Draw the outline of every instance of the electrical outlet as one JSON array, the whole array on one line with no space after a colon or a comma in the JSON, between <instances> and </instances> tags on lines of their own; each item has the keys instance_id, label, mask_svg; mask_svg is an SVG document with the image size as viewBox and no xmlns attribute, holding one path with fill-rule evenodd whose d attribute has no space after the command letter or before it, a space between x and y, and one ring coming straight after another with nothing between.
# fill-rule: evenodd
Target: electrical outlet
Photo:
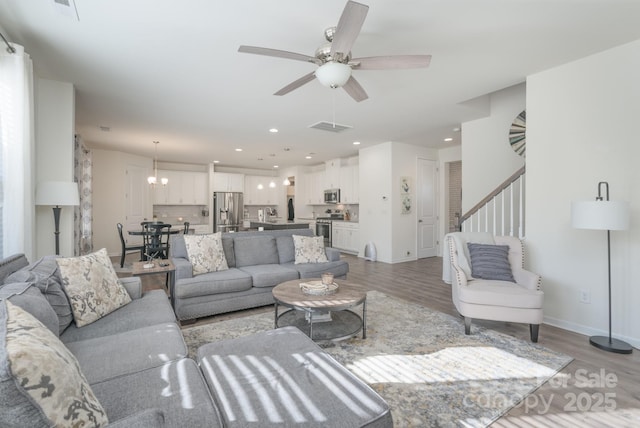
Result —
<instances>
[{"instance_id":1,"label":"electrical outlet","mask_svg":"<svg viewBox=\"0 0 640 428\"><path fill-rule=\"evenodd\" d=\"M590 304L591 302L591 300L590 291L586 290L580 290L580 302L586 304Z\"/></svg>"}]
</instances>

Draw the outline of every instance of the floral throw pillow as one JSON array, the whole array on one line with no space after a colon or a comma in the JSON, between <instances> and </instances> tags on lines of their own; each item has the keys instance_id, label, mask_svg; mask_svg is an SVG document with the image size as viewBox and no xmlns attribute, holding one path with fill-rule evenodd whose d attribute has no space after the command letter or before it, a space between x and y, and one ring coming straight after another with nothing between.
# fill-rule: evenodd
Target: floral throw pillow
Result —
<instances>
[{"instance_id":1,"label":"floral throw pillow","mask_svg":"<svg viewBox=\"0 0 640 428\"><path fill-rule=\"evenodd\" d=\"M107 415L81 371L78 361L54 334L29 313L7 301L0 301L0 396L5 397L0 402L0 426L49 426L100 427L108 424Z\"/></svg>"},{"instance_id":2,"label":"floral throw pillow","mask_svg":"<svg viewBox=\"0 0 640 428\"><path fill-rule=\"evenodd\" d=\"M65 292L69 298L75 322L79 328L95 321L132 301L125 288L119 281L105 248L96 252L78 257L56 259Z\"/></svg>"},{"instance_id":3,"label":"floral throw pillow","mask_svg":"<svg viewBox=\"0 0 640 428\"><path fill-rule=\"evenodd\" d=\"M228 266L223 248L221 234L222 233L218 232L213 234L195 235L184 235L185 244L189 260L192 265L192 272L194 276L203 273L227 270Z\"/></svg>"},{"instance_id":4,"label":"floral throw pillow","mask_svg":"<svg viewBox=\"0 0 640 428\"><path fill-rule=\"evenodd\" d=\"M309 263L321 263L328 262L325 251L324 244L324 238L321 236L308 236L292 235L294 244L295 256L294 264Z\"/></svg>"}]
</instances>

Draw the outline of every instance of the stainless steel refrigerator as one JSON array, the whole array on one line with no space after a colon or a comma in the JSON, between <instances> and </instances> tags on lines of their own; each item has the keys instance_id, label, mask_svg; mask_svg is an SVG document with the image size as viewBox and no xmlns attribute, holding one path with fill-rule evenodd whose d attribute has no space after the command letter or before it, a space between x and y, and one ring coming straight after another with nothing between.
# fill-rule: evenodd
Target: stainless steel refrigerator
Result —
<instances>
[{"instance_id":1,"label":"stainless steel refrigerator","mask_svg":"<svg viewBox=\"0 0 640 428\"><path fill-rule=\"evenodd\" d=\"M243 222L243 193L239 192L214 192L213 197L213 232L225 232L238 231Z\"/></svg>"}]
</instances>

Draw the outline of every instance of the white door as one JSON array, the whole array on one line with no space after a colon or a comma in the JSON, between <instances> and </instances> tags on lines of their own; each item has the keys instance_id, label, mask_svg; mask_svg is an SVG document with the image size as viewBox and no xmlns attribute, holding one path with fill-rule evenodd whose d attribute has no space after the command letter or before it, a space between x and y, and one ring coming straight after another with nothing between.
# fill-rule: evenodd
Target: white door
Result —
<instances>
[{"instance_id":1,"label":"white door","mask_svg":"<svg viewBox=\"0 0 640 428\"><path fill-rule=\"evenodd\" d=\"M437 255L437 210L436 203L437 199L436 194L437 172L436 162L432 160L418 159L417 201L418 213L418 223L417 227L418 239L418 247L417 252L418 258L432 257Z\"/></svg>"},{"instance_id":2,"label":"white door","mask_svg":"<svg viewBox=\"0 0 640 428\"><path fill-rule=\"evenodd\" d=\"M148 169L137 165L127 165L126 214L126 221L123 228L123 236L128 245L142 245L142 236L129 236L127 230L141 230L141 222L146 220L148 214L147 209L147 196L149 189L147 179Z\"/></svg>"}]
</instances>

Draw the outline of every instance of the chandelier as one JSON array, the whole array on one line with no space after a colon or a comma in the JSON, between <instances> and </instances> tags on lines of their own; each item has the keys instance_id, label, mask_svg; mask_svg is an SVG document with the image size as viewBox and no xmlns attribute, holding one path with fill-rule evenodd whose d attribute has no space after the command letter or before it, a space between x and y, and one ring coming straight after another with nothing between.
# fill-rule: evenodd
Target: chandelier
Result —
<instances>
[{"instance_id":1,"label":"chandelier","mask_svg":"<svg viewBox=\"0 0 640 428\"><path fill-rule=\"evenodd\" d=\"M154 175L147 178L148 183L152 186L155 186L158 182L157 160L157 146L159 143L159 141L153 141L153 142L155 146L154 165ZM166 186L168 183L168 178L160 178L160 181L163 186Z\"/></svg>"}]
</instances>

